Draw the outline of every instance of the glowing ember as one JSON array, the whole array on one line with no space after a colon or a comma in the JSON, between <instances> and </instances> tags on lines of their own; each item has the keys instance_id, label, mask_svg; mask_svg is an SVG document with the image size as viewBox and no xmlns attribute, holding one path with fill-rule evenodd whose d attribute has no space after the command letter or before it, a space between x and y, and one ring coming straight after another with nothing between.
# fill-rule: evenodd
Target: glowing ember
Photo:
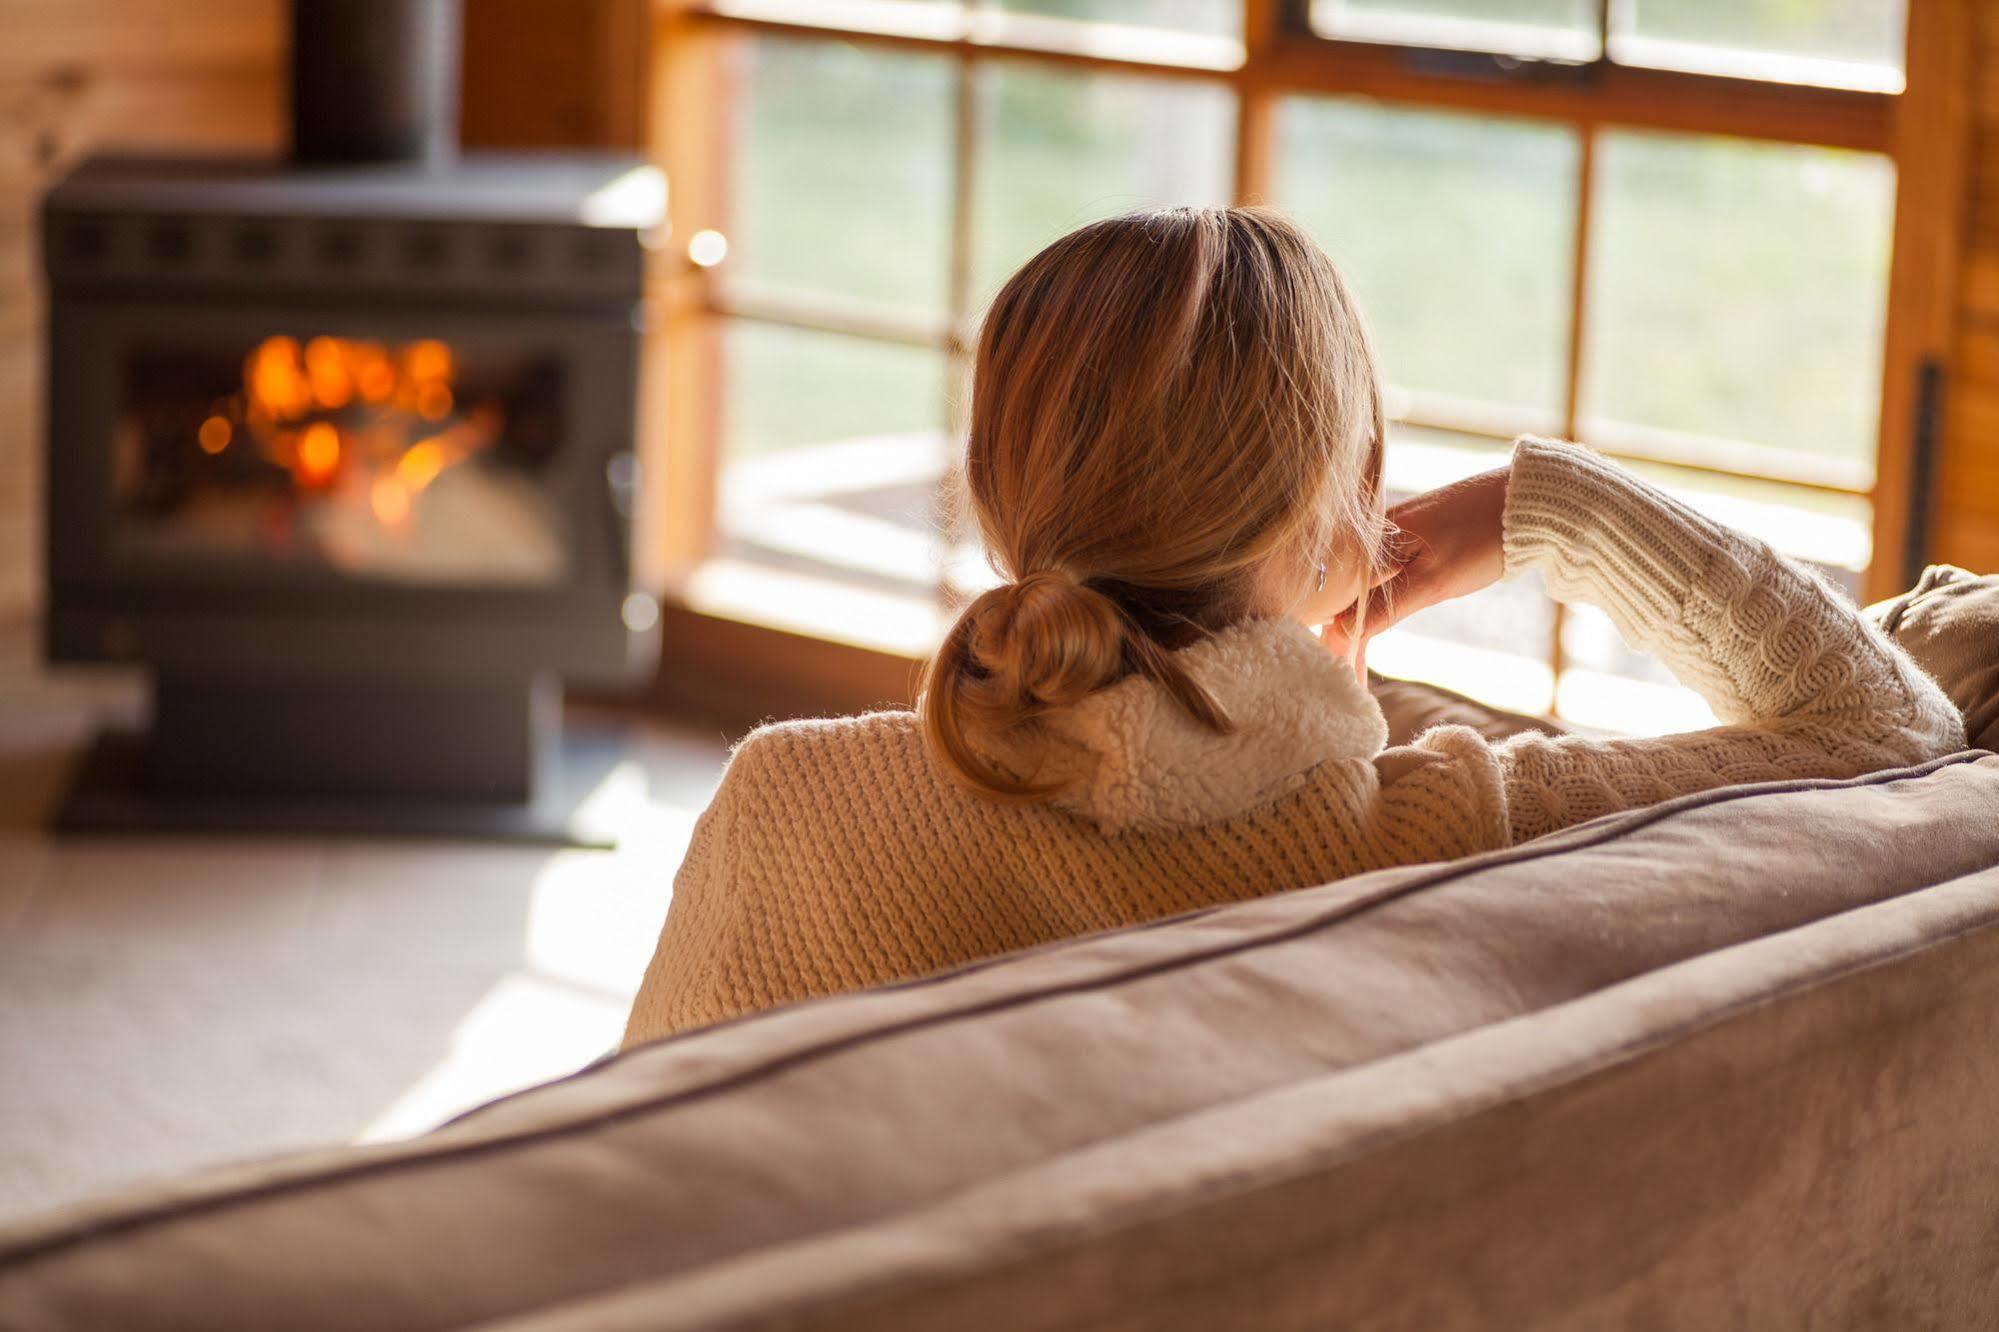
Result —
<instances>
[{"instance_id":1,"label":"glowing ember","mask_svg":"<svg viewBox=\"0 0 1999 1332\"><path fill-rule=\"evenodd\" d=\"M245 381L250 397L252 420L280 420L301 416L311 408L310 384L303 372L300 347L295 340L287 337L272 337L263 342L246 362Z\"/></svg>"},{"instance_id":2,"label":"glowing ember","mask_svg":"<svg viewBox=\"0 0 1999 1332\"><path fill-rule=\"evenodd\" d=\"M297 449L297 473L300 480L308 484L321 484L330 479L338 467L341 455L340 433L336 427L321 421L308 427L300 439Z\"/></svg>"},{"instance_id":3,"label":"glowing ember","mask_svg":"<svg viewBox=\"0 0 1999 1332\"><path fill-rule=\"evenodd\" d=\"M442 383L433 382L422 385L417 393L417 411L428 421L442 420L452 409L453 397L451 390Z\"/></svg>"},{"instance_id":4,"label":"glowing ember","mask_svg":"<svg viewBox=\"0 0 1999 1332\"><path fill-rule=\"evenodd\" d=\"M397 379L396 370L384 347L378 343L351 343L351 364L354 380L363 402L377 404L387 401L394 395Z\"/></svg>"},{"instance_id":5,"label":"glowing ember","mask_svg":"<svg viewBox=\"0 0 1999 1332\"><path fill-rule=\"evenodd\" d=\"M396 467L396 476L410 491L421 491L452 461L446 455L443 440L427 439L414 445L405 452Z\"/></svg>"},{"instance_id":6,"label":"glowing ember","mask_svg":"<svg viewBox=\"0 0 1999 1332\"><path fill-rule=\"evenodd\" d=\"M345 344L332 338L318 337L307 343L305 350L305 367L315 403L322 409L337 410L346 406L354 395L353 377Z\"/></svg>"},{"instance_id":7,"label":"glowing ember","mask_svg":"<svg viewBox=\"0 0 1999 1332\"><path fill-rule=\"evenodd\" d=\"M233 427L229 421L219 416L212 416L204 420L197 433L197 442L203 452L212 455L220 454L227 448L233 436Z\"/></svg>"},{"instance_id":8,"label":"glowing ember","mask_svg":"<svg viewBox=\"0 0 1999 1332\"><path fill-rule=\"evenodd\" d=\"M419 381L448 381L454 376L454 359L449 348L441 342L427 340L409 344L404 353L405 371L410 378Z\"/></svg>"}]
</instances>

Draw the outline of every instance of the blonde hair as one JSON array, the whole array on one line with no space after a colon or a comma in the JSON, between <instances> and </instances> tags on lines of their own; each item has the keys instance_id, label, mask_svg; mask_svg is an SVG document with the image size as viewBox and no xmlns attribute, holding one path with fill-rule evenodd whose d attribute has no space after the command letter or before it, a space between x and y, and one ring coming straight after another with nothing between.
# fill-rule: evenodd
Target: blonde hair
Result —
<instances>
[{"instance_id":1,"label":"blonde hair","mask_svg":"<svg viewBox=\"0 0 1999 1332\"><path fill-rule=\"evenodd\" d=\"M1258 583L1274 556L1296 555L1301 579L1323 562L1377 562L1383 531L1379 481L1384 420L1375 362L1356 304L1330 259L1294 222L1263 208L1183 208L1127 214L1084 226L1043 249L1004 285L987 313L977 347L963 478L969 512L1004 583L968 603L927 666L918 707L932 753L976 793L1022 800L1046 799L1060 786L1001 769L986 741L1021 739L1042 716L1134 673L1155 682L1200 724L1226 734L1231 720L1173 656L1174 650L1268 608Z\"/></svg>"}]
</instances>

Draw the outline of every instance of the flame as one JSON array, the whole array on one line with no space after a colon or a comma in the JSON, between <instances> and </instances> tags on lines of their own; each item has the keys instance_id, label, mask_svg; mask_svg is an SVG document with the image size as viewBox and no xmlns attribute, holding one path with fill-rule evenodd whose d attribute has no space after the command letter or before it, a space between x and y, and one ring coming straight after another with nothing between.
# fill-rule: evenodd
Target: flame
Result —
<instances>
[{"instance_id":1,"label":"flame","mask_svg":"<svg viewBox=\"0 0 1999 1332\"><path fill-rule=\"evenodd\" d=\"M422 385L418 390L416 402L418 413L427 421L439 421L449 414L455 402L450 388L442 383L433 382Z\"/></svg>"},{"instance_id":2,"label":"flame","mask_svg":"<svg viewBox=\"0 0 1999 1332\"><path fill-rule=\"evenodd\" d=\"M301 481L310 485L321 485L330 479L339 466L342 453L340 431L330 423L319 422L307 427L300 439L297 448L296 472Z\"/></svg>"},{"instance_id":3,"label":"flame","mask_svg":"<svg viewBox=\"0 0 1999 1332\"><path fill-rule=\"evenodd\" d=\"M452 460L447 455L444 442L433 437L415 444L403 454L395 469L397 478L411 491L421 493Z\"/></svg>"},{"instance_id":4,"label":"flame","mask_svg":"<svg viewBox=\"0 0 1999 1332\"><path fill-rule=\"evenodd\" d=\"M321 490L350 473L377 522L391 531L407 527L419 496L446 470L491 446L501 435L505 417L492 402L460 402L457 355L448 344L431 338L400 345L322 335L304 341L281 335L265 338L244 359L242 395L218 405L196 432L196 442L206 454L220 454L243 429L262 458L289 471L298 489Z\"/></svg>"},{"instance_id":5,"label":"flame","mask_svg":"<svg viewBox=\"0 0 1999 1332\"><path fill-rule=\"evenodd\" d=\"M411 343L404 351L404 373L415 381L445 381L454 378L454 358L449 346L434 340L427 340Z\"/></svg>"},{"instance_id":6,"label":"flame","mask_svg":"<svg viewBox=\"0 0 1999 1332\"><path fill-rule=\"evenodd\" d=\"M303 372L301 350L296 340L283 336L268 338L253 352L246 363L245 379L254 408L268 417L279 419L302 415L311 405L310 383Z\"/></svg>"},{"instance_id":7,"label":"flame","mask_svg":"<svg viewBox=\"0 0 1999 1332\"><path fill-rule=\"evenodd\" d=\"M397 381L396 370L384 347L378 343L353 343L353 376L360 396L365 403L382 404L393 396Z\"/></svg>"},{"instance_id":8,"label":"flame","mask_svg":"<svg viewBox=\"0 0 1999 1332\"><path fill-rule=\"evenodd\" d=\"M304 357L307 377L314 401L322 409L337 410L347 405L354 397L354 378L350 369L351 362L345 343L324 336L315 338L306 344Z\"/></svg>"}]
</instances>

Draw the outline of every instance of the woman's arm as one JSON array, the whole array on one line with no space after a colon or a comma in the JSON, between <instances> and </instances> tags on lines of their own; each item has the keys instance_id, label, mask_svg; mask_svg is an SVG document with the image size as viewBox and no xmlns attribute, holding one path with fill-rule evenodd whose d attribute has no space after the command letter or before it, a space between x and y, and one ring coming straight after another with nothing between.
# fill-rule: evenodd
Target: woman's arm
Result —
<instances>
[{"instance_id":1,"label":"woman's arm","mask_svg":"<svg viewBox=\"0 0 1999 1332\"><path fill-rule=\"evenodd\" d=\"M1386 588L1386 605L1369 617L1383 623L1506 576L1539 570L1556 599L1587 601L1604 609L1629 644L1657 655L1680 681L1699 692L1727 726L1644 741L1522 735L1497 746L1513 836L1521 839L1607 812L1721 785L1796 777L1842 777L1923 760L1962 747L1961 719L1934 683L1818 577L1757 541L1714 522L1613 464L1575 446L1529 438L1517 442L1511 468L1411 502L1393 515L1411 536L1409 565Z\"/></svg>"}]
</instances>

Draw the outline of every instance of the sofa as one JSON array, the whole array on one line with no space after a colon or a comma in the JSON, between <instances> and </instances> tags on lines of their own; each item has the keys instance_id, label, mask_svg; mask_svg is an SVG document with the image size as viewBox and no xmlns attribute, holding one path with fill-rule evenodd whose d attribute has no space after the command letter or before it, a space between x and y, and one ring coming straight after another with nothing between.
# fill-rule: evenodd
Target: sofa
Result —
<instances>
[{"instance_id":1,"label":"sofa","mask_svg":"<svg viewBox=\"0 0 1999 1332\"><path fill-rule=\"evenodd\" d=\"M1396 869L1033 950L896 986L784 1008L625 1051L565 1079L496 1101L416 1140L250 1163L72 1208L0 1232L0 1328L43 1329L932 1329L1994 1327L1999 1307L1999 755L1977 750L1844 782L1801 780L1710 791L1466 860Z\"/></svg>"}]
</instances>

